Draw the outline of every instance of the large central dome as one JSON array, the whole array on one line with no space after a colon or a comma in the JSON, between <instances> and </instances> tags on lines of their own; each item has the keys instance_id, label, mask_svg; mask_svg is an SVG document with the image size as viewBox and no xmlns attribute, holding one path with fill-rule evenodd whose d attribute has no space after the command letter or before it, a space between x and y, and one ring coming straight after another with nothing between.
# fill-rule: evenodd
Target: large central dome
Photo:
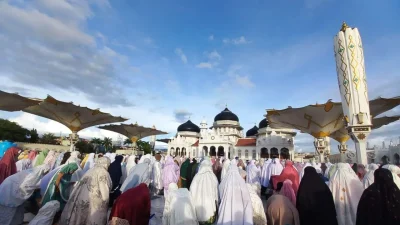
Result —
<instances>
[{"instance_id":1,"label":"large central dome","mask_svg":"<svg viewBox=\"0 0 400 225\"><path fill-rule=\"evenodd\" d=\"M239 119L236 114L232 113L228 108L225 108L222 112L216 115L214 119L214 122L219 121L227 120L239 122Z\"/></svg>"},{"instance_id":2,"label":"large central dome","mask_svg":"<svg viewBox=\"0 0 400 225\"><path fill-rule=\"evenodd\" d=\"M189 132L193 132L200 133L200 129L197 125L193 123L189 120L188 121L180 125L177 129L178 132L185 132L185 131Z\"/></svg>"}]
</instances>

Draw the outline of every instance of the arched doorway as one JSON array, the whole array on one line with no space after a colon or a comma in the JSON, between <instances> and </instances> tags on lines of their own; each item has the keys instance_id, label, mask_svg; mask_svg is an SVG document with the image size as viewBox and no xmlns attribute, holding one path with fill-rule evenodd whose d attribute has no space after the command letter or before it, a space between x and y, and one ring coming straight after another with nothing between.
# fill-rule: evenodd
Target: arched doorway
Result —
<instances>
[{"instance_id":1,"label":"arched doorway","mask_svg":"<svg viewBox=\"0 0 400 225\"><path fill-rule=\"evenodd\" d=\"M177 149L176 147L175 156L179 156L180 154L180 148L178 147Z\"/></svg>"},{"instance_id":2,"label":"arched doorway","mask_svg":"<svg viewBox=\"0 0 400 225\"><path fill-rule=\"evenodd\" d=\"M203 146L203 154L204 156L208 156L208 147L207 146Z\"/></svg>"},{"instance_id":3,"label":"arched doorway","mask_svg":"<svg viewBox=\"0 0 400 225\"><path fill-rule=\"evenodd\" d=\"M277 148L273 147L274 148L271 148L270 152L271 158L279 158L279 152Z\"/></svg>"},{"instance_id":4,"label":"arched doorway","mask_svg":"<svg viewBox=\"0 0 400 225\"><path fill-rule=\"evenodd\" d=\"M252 152L252 158L254 161L257 157L256 151L255 148Z\"/></svg>"},{"instance_id":5,"label":"arched doorway","mask_svg":"<svg viewBox=\"0 0 400 225\"><path fill-rule=\"evenodd\" d=\"M262 148L261 149L261 158L269 158L269 156L268 149L264 147Z\"/></svg>"},{"instance_id":6,"label":"arched doorway","mask_svg":"<svg viewBox=\"0 0 400 225\"><path fill-rule=\"evenodd\" d=\"M241 150L238 150L238 157L241 158Z\"/></svg>"},{"instance_id":7,"label":"arched doorway","mask_svg":"<svg viewBox=\"0 0 400 225\"><path fill-rule=\"evenodd\" d=\"M280 155L280 159L290 159L290 157L289 150L286 148L282 148L280 152L281 152Z\"/></svg>"},{"instance_id":8,"label":"arched doorway","mask_svg":"<svg viewBox=\"0 0 400 225\"><path fill-rule=\"evenodd\" d=\"M172 156L174 153L174 148L172 146L170 149L170 155Z\"/></svg>"},{"instance_id":9,"label":"arched doorway","mask_svg":"<svg viewBox=\"0 0 400 225\"><path fill-rule=\"evenodd\" d=\"M211 146L210 149L210 156L216 156L216 150L215 146Z\"/></svg>"},{"instance_id":10,"label":"arched doorway","mask_svg":"<svg viewBox=\"0 0 400 225\"><path fill-rule=\"evenodd\" d=\"M394 156L394 164L396 165L400 165L400 158L399 154L396 153Z\"/></svg>"},{"instance_id":11,"label":"arched doorway","mask_svg":"<svg viewBox=\"0 0 400 225\"><path fill-rule=\"evenodd\" d=\"M245 158L248 159L249 151L247 150L245 150Z\"/></svg>"},{"instance_id":12,"label":"arched doorway","mask_svg":"<svg viewBox=\"0 0 400 225\"><path fill-rule=\"evenodd\" d=\"M181 156L186 156L186 148L182 148Z\"/></svg>"},{"instance_id":13,"label":"arched doorway","mask_svg":"<svg viewBox=\"0 0 400 225\"><path fill-rule=\"evenodd\" d=\"M384 165L389 164L390 160L388 156L384 155L381 159L381 164Z\"/></svg>"},{"instance_id":14,"label":"arched doorway","mask_svg":"<svg viewBox=\"0 0 400 225\"><path fill-rule=\"evenodd\" d=\"M225 156L224 151L224 147L223 146L219 146L218 149L218 157L220 157L223 156L221 157Z\"/></svg>"}]
</instances>

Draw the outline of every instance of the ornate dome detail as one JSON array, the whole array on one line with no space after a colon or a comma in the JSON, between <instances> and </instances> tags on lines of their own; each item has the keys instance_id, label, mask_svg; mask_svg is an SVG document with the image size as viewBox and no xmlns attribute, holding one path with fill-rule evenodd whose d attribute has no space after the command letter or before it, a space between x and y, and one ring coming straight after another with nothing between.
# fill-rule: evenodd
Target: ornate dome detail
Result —
<instances>
[{"instance_id":1,"label":"ornate dome detail","mask_svg":"<svg viewBox=\"0 0 400 225\"><path fill-rule=\"evenodd\" d=\"M259 129L267 127L269 124L266 118L265 118L259 122Z\"/></svg>"},{"instance_id":2,"label":"ornate dome detail","mask_svg":"<svg viewBox=\"0 0 400 225\"><path fill-rule=\"evenodd\" d=\"M193 132L200 133L200 130L199 126L198 126L190 121L189 119L188 121L180 125L177 129L178 132L183 132L187 131L188 132Z\"/></svg>"},{"instance_id":3,"label":"ornate dome detail","mask_svg":"<svg viewBox=\"0 0 400 225\"><path fill-rule=\"evenodd\" d=\"M222 112L216 115L214 119L214 122L218 121L227 120L239 122L239 119L236 114L232 113L228 108L225 108Z\"/></svg>"},{"instance_id":4,"label":"ornate dome detail","mask_svg":"<svg viewBox=\"0 0 400 225\"><path fill-rule=\"evenodd\" d=\"M258 127L256 126L252 127L254 128L249 129L246 133L246 137L256 136L258 132Z\"/></svg>"}]
</instances>

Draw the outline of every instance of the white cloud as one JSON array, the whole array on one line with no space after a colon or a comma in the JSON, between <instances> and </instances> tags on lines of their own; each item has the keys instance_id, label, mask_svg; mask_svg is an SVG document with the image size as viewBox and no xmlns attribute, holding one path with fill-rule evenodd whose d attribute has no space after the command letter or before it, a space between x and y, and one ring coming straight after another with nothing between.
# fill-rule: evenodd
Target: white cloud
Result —
<instances>
[{"instance_id":1,"label":"white cloud","mask_svg":"<svg viewBox=\"0 0 400 225\"><path fill-rule=\"evenodd\" d=\"M186 56L181 48L176 48L175 50L175 54L177 54L180 58L182 61L182 62L186 64L187 62L188 61Z\"/></svg>"},{"instance_id":2,"label":"white cloud","mask_svg":"<svg viewBox=\"0 0 400 225\"><path fill-rule=\"evenodd\" d=\"M204 68L209 69L213 68L213 65L211 63L207 62L202 62L197 65L196 66L197 68L204 69Z\"/></svg>"},{"instance_id":3,"label":"white cloud","mask_svg":"<svg viewBox=\"0 0 400 225\"><path fill-rule=\"evenodd\" d=\"M213 39L214 41L214 35L210 35L208 38L208 40L212 41Z\"/></svg>"},{"instance_id":4,"label":"white cloud","mask_svg":"<svg viewBox=\"0 0 400 225\"><path fill-rule=\"evenodd\" d=\"M243 36L241 36L237 38L233 38L231 39L227 38L223 39L223 43L226 44L231 44L238 45L249 44L252 42L248 40Z\"/></svg>"},{"instance_id":5,"label":"white cloud","mask_svg":"<svg viewBox=\"0 0 400 225\"><path fill-rule=\"evenodd\" d=\"M244 74L240 71L244 68L242 66L238 65L233 65L231 66L230 66L227 72L228 77L233 80L235 84L239 85L241 87L247 88L251 88L255 86L255 84L250 80L250 76Z\"/></svg>"},{"instance_id":6,"label":"white cloud","mask_svg":"<svg viewBox=\"0 0 400 225\"><path fill-rule=\"evenodd\" d=\"M250 80L248 76L246 76L236 75L235 78L236 83L241 86L243 87L250 88L255 86L253 82L251 81Z\"/></svg>"},{"instance_id":7,"label":"white cloud","mask_svg":"<svg viewBox=\"0 0 400 225\"><path fill-rule=\"evenodd\" d=\"M208 54L208 58L211 60L221 60L222 58L220 54L215 50L209 53Z\"/></svg>"}]
</instances>

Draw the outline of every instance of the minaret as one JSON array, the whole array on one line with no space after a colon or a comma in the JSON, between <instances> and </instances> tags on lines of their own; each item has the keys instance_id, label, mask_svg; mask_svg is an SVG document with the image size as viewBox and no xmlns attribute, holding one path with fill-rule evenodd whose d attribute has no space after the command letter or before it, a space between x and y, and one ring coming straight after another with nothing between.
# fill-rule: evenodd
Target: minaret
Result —
<instances>
[{"instance_id":1,"label":"minaret","mask_svg":"<svg viewBox=\"0 0 400 225\"><path fill-rule=\"evenodd\" d=\"M366 144L367 138L371 131L372 126L369 105L367 83L365 69L363 48L360 35L357 28L349 28L346 23L343 23L342 28L334 38L334 51L339 88L341 97L346 129L355 143L356 144L357 162L366 165L367 163Z\"/></svg>"},{"instance_id":2,"label":"minaret","mask_svg":"<svg viewBox=\"0 0 400 225\"><path fill-rule=\"evenodd\" d=\"M149 143L154 151L156 139L156 135L152 135L151 137L150 135L150 139ZM152 128L155 129L156 129L155 125L154 124Z\"/></svg>"},{"instance_id":3,"label":"minaret","mask_svg":"<svg viewBox=\"0 0 400 225\"><path fill-rule=\"evenodd\" d=\"M205 136L207 134L208 130L208 128L207 123L205 119L203 119L200 124L201 134L201 136Z\"/></svg>"}]
</instances>

